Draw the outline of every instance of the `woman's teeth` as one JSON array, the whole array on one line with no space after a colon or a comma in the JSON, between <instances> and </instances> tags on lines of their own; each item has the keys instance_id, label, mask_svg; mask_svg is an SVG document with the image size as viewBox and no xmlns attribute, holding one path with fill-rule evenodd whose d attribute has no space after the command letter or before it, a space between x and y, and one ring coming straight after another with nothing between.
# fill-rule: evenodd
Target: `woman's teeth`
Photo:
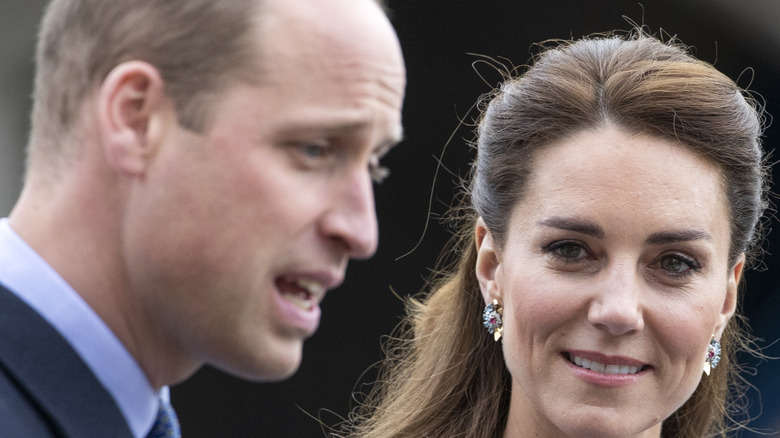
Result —
<instances>
[{"instance_id":1,"label":"woman's teeth","mask_svg":"<svg viewBox=\"0 0 780 438\"><path fill-rule=\"evenodd\" d=\"M604 374L620 374L629 375L636 374L641 368L637 366L621 365L604 364L590 360L571 354L569 360L580 367Z\"/></svg>"}]
</instances>

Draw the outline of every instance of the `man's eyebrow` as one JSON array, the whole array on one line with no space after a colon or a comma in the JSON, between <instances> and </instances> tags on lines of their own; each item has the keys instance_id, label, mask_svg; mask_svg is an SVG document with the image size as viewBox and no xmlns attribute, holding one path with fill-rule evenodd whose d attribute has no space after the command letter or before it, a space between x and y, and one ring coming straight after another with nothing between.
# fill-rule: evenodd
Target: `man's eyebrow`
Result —
<instances>
[{"instance_id":1,"label":"man's eyebrow","mask_svg":"<svg viewBox=\"0 0 780 438\"><path fill-rule=\"evenodd\" d=\"M300 123L292 122L281 127L280 132L284 135L304 135L308 132L315 133L327 136L338 136L353 131L364 129L372 124L368 121L349 121L351 122L327 124L329 123L318 124ZM379 142L375 149L381 152L385 152L398 144L404 140L404 132L403 127L399 125L388 137Z\"/></svg>"},{"instance_id":2,"label":"man's eyebrow","mask_svg":"<svg viewBox=\"0 0 780 438\"><path fill-rule=\"evenodd\" d=\"M556 228L569 231L572 231L590 236L600 239L604 238L605 234L602 228L596 224L592 222L575 218L555 216L543 220L537 223L540 225Z\"/></svg>"},{"instance_id":3,"label":"man's eyebrow","mask_svg":"<svg viewBox=\"0 0 780 438\"><path fill-rule=\"evenodd\" d=\"M682 229L684 230L679 230L664 232L653 233L646 239L646 243L650 245L662 245L672 243L701 240L712 240L712 236L705 232L693 229Z\"/></svg>"},{"instance_id":4,"label":"man's eyebrow","mask_svg":"<svg viewBox=\"0 0 780 438\"><path fill-rule=\"evenodd\" d=\"M402 126L399 126L389 137L378 145L375 149L377 155L382 156L388 152L404 140L404 131Z\"/></svg>"}]
</instances>

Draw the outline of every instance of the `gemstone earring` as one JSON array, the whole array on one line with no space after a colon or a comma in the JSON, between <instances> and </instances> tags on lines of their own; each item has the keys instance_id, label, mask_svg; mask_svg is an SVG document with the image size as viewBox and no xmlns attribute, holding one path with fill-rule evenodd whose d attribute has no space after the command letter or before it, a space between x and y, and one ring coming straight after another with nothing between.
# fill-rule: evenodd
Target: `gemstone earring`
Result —
<instances>
[{"instance_id":1,"label":"gemstone earring","mask_svg":"<svg viewBox=\"0 0 780 438\"><path fill-rule=\"evenodd\" d=\"M722 349L721 350L721 345L713 336L713 338L707 348L707 351L703 368L704 373L708 376L710 375L711 369L715 369L720 361Z\"/></svg>"},{"instance_id":2,"label":"gemstone earring","mask_svg":"<svg viewBox=\"0 0 780 438\"><path fill-rule=\"evenodd\" d=\"M494 340L497 341L501 338L503 329L502 312L502 307L497 300L494 299L492 303L486 306L483 313L483 323L488 332L494 336Z\"/></svg>"}]
</instances>

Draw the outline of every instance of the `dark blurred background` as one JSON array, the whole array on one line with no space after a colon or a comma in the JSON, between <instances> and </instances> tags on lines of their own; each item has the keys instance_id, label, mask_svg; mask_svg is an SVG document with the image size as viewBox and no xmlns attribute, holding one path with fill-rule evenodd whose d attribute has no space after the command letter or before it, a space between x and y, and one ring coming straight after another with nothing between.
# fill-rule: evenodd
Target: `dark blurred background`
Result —
<instances>
[{"instance_id":1,"label":"dark blurred background","mask_svg":"<svg viewBox=\"0 0 780 438\"><path fill-rule=\"evenodd\" d=\"M458 128L460 119L471 120L475 114L468 112L475 100L498 82L498 74L484 66L472 69L477 54L508 59L507 64L522 65L529 61L533 43L549 39L576 38L596 32L631 28L626 18L647 26L650 31L678 37L701 59L711 63L738 83L762 96L769 114L780 114L780 3L776 0L644 0L640 3L632 0L480 0L454 2L441 0L389 0L392 17L404 50L409 75L404 117L406 140L385 159L392 176L376 189L381 238L378 253L372 260L350 264L347 282L324 300L321 328L306 344L303 364L297 375L282 383L248 383L207 368L171 390L185 437L315 437L323 435L316 417L331 425L352 406L351 395L362 373L381 358L380 338L392 331L404 309L400 297L419 292L450 232L439 220L452 202L458 177L466 174L472 154L465 142L473 136L469 126ZM7 215L21 188L24 145L27 137L34 37L45 0L0 0L0 215ZM763 260L768 270L747 272L743 310L766 355L780 357L780 324L775 314L780 310L780 257L771 255L780 245L780 231L769 235ZM752 415L763 414L751 424L768 432L780 431L780 360L762 360L748 355L741 360L748 369L747 380L761 390L748 390ZM774 123L766 130L765 149L774 151L780 144L780 129ZM746 430L741 436L760 436Z\"/></svg>"}]
</instances>

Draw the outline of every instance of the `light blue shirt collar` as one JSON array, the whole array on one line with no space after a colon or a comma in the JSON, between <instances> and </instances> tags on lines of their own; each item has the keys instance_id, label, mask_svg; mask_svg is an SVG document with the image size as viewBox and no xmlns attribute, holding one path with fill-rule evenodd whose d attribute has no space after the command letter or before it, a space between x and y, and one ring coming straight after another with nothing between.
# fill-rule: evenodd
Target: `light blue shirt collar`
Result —
<instances>
[{"instance_id":1,"label":"light blue shirt collar","mask_svg":"<svg viewBox=\"0 0 780 438\"><path fill-rule=\"evenodd\" d=\"M145 437L155 421L158 408L157 395L168 399L168 387L156 394L139 365L107 325L69 284L24 241L11 227L7 217L0 220L0 282L27 303L63 335L113 397L127 421L134 436L141 438Z\"/></svg>"}]
</instances>

